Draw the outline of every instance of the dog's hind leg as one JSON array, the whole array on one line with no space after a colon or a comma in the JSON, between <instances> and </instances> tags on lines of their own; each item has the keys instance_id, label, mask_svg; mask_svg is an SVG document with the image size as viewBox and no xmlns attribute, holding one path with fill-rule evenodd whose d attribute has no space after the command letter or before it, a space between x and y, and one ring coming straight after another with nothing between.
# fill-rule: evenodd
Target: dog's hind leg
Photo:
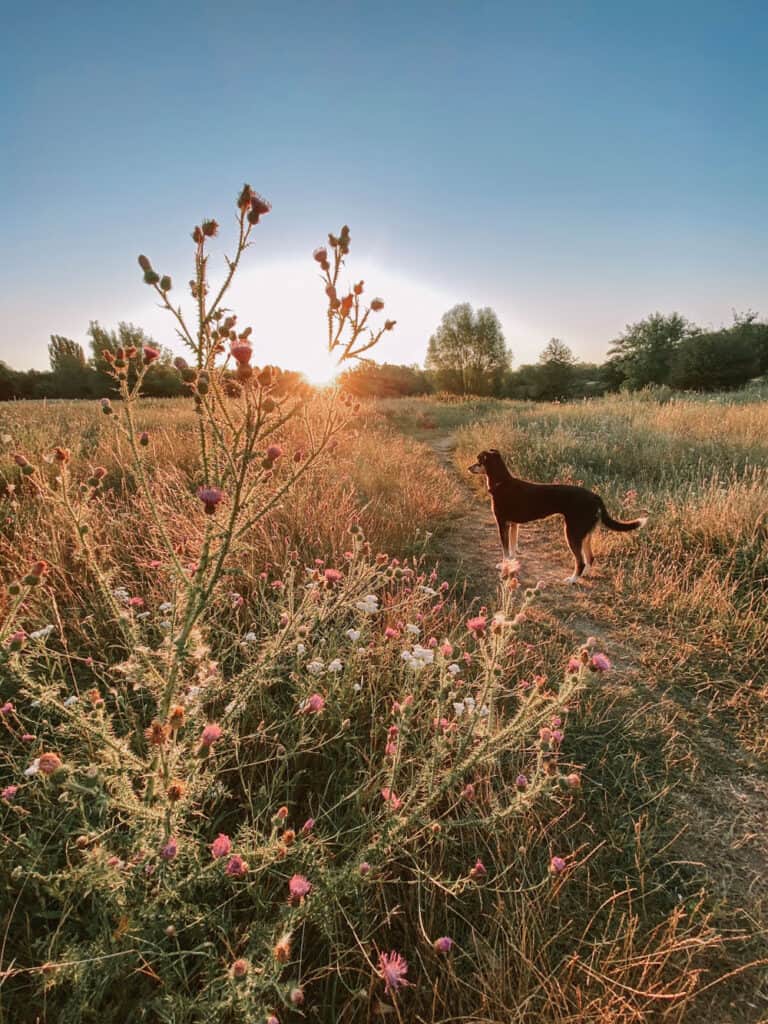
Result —
<instances>
[{"instance_id":1,"label":"dog's hind leg","mask_svg":"<svg viewBox=\"0 0 768 1024\"><path fill-rule=\"evenodd\" d=\"M584 541L588 534L588 530L581 523L570 522L566 519L565 528L565 533L568 544L574 556L575 562L574 571L573 575L567 578L564 582L574 583L582 576L586 567L586 563L582 552Z\"/></svg>"},{"instance_id":2,"label":"dog's hind leg","mask_svg":"<svg viewBox=\"0 0 768 1024\"><path fill-rule=\"evenodd\" d=\"M586 565L582 575L588 575L591 571L594 560L593 550L591 545L592 531L586 535L583 540L581 550Z\"/></svg>"},{"instance_id":3,"label":"dog's hind leg","mask_svg":"<svg viewBox=\"0 0 768 1024\"><path fill-rule=\"evenodd\" d=\"M517 555L518 547L519 524L515 523L508 523L508 545L509 557L514 557Z\"/></svg>"}]
</instances>

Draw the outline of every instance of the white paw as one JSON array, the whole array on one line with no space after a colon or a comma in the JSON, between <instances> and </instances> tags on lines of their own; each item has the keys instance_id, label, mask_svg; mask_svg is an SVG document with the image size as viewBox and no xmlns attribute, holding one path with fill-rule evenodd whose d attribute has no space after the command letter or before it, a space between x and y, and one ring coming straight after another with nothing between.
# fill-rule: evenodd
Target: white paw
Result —
<instances>
[{"instance_id":1,"label":"white paw","mask_svg":"<svg viewBox=\"0 0 768 1024\"><path fill-rule=\"evenodd\" d=\"M564 582L570 584L574 584L578 582L579 578L579 577L575 575L571 575L564 580Z\"/></svg>"}]
</instances>

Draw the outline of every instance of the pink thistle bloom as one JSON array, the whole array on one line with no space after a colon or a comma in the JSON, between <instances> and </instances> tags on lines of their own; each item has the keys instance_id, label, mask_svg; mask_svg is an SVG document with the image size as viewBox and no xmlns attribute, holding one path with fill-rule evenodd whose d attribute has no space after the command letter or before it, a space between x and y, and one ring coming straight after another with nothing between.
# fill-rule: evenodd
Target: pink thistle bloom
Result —
<instances>
[{"instance_id":1,"label":"pink thistle bloom","mask_svg":"<svg viewBox=\"0 0 768 1024\"><path fill-rule=\"evenodd\" d=\"M248 961L242 958L237 958L232 964L230 969L233 977L237 979L241 979L247 975L249 970L249 965Z\"/></svg>"},{"instance_id":2,"label":"pink thistle bloom","mask_svg":"<svg viewBox=\"0 0 768 1024\"><path fill-rule=\"evenodd\" d=\"M332 568L327 568L324 572L325 580L329 583L333 583L341 581L343 578L343 573L336 569Z\"/></svg>"},{"instance_id":3,"label":"pink thistle bloom","mask_svg":"<svg viewBox=\"0 0 768 1024\"><path fill-rule=\"evenodd\" d=\"M397 752L397 742L387 742L385 749L385 755L389 757L394 757Z\"/></svg>"},{"instance_id":4,"label":"pink thistle bloom","mask_svg":"<svg viewBox=\"0 0 768 1024\"><path fill-rule=\"evenodd\" d=\"M289 881L289 892L291 902L297 902L303 900L310 892L312 888L312 884L308 881L306 877L300 874L294 874Z\"/></svg>"},{"instance_id":5,"label":"pink thistle bloom","mask_svg":"<svg viewBox=\"0 0 768 1024\"><path fill-rule=\"evenodd\" d=\"M562 719L558 716L554 716L551 721L551 724L554 730L558 728L562 725Z\"/></svg>"},{"instance_id":6,"label":"pink thistle bloom","mask_svg":"<svg viewBox=\"0 0 768 1024\"><path fill-rule=\"evenodd\" d=\"M452 939L446 935L435 940L433 944L435 950L440 953L449 953L454 943Z\"/></svg>"},{"instance_id":7,"label":"pink thistle bloom","mask_svg":"<svg viewBox=\"0 0 768 1024\"><path fill-rule=\"evenodd\" d=\"M7 801L11 801L15 798L20 786L11 784L7 786L0 791L0 799Z\"/></svg>"},{"instance_id":8,"label":"pink thistle bloom","mask_svg":"<svg viewBox=\"0 0 768 1024\"><path fill-rule=\"evenodd\" d=\"M198 488L197 495L204 505L206 514L213 515L216 510L216 506L223 500L223 493L219 488L210 486Z\"/></svg>"},{"instance_id":9,"label":"pink thistle bloom","mask_svg":"<svg viewBox=\"0 0 768 1024\"><path fill-rule=\"evenodd\" d=\"M24 733L21 737L22 741L27 743L35 741L35 735L28 733Z\"/></svg>"},{"instance_id":10,"label":"pink thistle bloom","mask_svg":"<svg viewBox=\"0 0 768 1024\"><path fill-rule=\"evenodd\" d=\"M315 824L315 819L310 817L305 822L301 830L303 834L307 834L311 833L314 828Z\"/></svg>"},{"instance_id":11,"label":"pink thistle bloom","mask_svg":"<svg viewBox=\"0 0 768 1024\"><path fill-rule=\"evenodd\" d=\"M304 1001L304 993L301 987L294 987L289 994L289 999L292 1005L297 1006L303 1005Z\"/></svg>"},{"instance_id":12,"label":"pink thistle bloom","mask_svg":"<svg viewBox=\"0 0 768 1024\"><path fill-rule=\"evenodd\" d=\"M276 590L280 590L284 589L285 585L282 580L276 580L271 583L272 589Z\"/></svg>"},{"instance_id":13,"label":"pink thistle bloom","mask_svg":"<svg viewBox=\"0 0 768 1024\"><path fill-rule=\"evenodd\" d=\"M473 633L476 638L482 637L485 633L487 626L487 617L484 615L478 615L467 620L467 626L469 631Z\"/></svg>"},{"instance_id":14,"label":"pink thistle bloom","mask_svg":"<svg viewBox=\"0 0 768 1024\"><path fill-rule=\"evenodd\" d=\"M461 795L466 800L470 802L474 801L476 794L474 785L472 783L468 783L464 788Z\"/></svg>"},{"instance_id":15,"label":"pink thistle bloom","mask_svg":"<svg viewBox=\"0 0 768 1024\"><path fill-rule=\"evenodd\" d=\"M211 853L214 859L219 859L227 855L231 852L232 844L230 839L226 834L220 833L210 846Z\"/></svg>"},{"instance_id":16,"label":"pink thistle bloom","mask_svg":"<svg viewBox=\"0 0 768 1024\"><path fill-rule=\"evenodd\" d=\"M239 365L246 366L249 364L253 353L252 346L246 342L239 341L232 344L230 348L231 355Z\"/></svg>"},{"instance_id":17,"label":"pink thistle bloom","mask_svg":"<svg viewBox=\"0 0 768 1024\"><path fill-rule=\"evenodd\" d=\"M542 727L539 731L539 735L541 743L551 743L553 736L552 730L547 727Z\"/></svg>"},{"instance_id":18,"label":"pink thistle bloom","mask_svg":"<svg viewBox=\"0 0 768 1024\"><path fill-rule=\"evenodd\" d=\"M382 953L379 957L379 976L383 979L387 992L395 992L400 988L409 984L406 978L409 963L398 953L394 951L387 953Z\"/></svg>"},{"instance_id":19,"label":"pink thistle bloom","mask_svg":"<svg viewBox=\"0 0 768 1024\"><path fill-rule=\"evenodd\" d=\"M388 787L381 788L381 795L385 802L390 806L391 810L396 811L402 808L403 804L402 799L398 798L394 792Z\"/></svg>"},{"instance_id":20,"label":"pink thistle bloom","mask_svg":"<svg viewBox=\"0 0 768 1024\"><path fill-rule=\"evenodd\" d=\"M274 1014L270 1014L266 1020L266 1024L280 1024L279 1018Z\"/></svg>"},{"instance_id":21,"label":"pink thistle bloom","mask_svg":"<svg viewBox=\"0 0 768 1024\"><path fill-rule=\"evenodd\" d=\"M275 461L281 457L283 453L282 447L278 444L271 444L266 450L266 458L272 461Z\"/></svg>"},{"instance_id":22,"label":"pink thistle bloom","mask_svg":"<svg viewBox=\"0 0 768 1024\"><path fill-rule=\"evenodd\" d=\"M247 874L249 867L246 861L238 855L234 855L230 859L225 868L225 873L230 876L238 878L242 878Z\"/></svg>"},{"instance_id":23,"label":"pink thistle bloom","mask_svg":"<svg viewBox=\"0 0 768 1024\"><path fill-rule=\"evenodd\" d=\"M143 598L137 596L130 598L128 603L129 607L140 608L144 607L145 603Z\"/></svg>"},{"instance_id":24,"label":"pink thistle bloom","mask_svg":"<svg viewBox=\"0 0 768 1024\"><path fill-rule=\"evenodd\" d=\"M161 857L166 860L172 860L177 856L178 850L178 844L175 838L171 837L161 849L160 854Z\"/></svg>"},{"instance_id":25,"label":"pink thistle bloom","mask_svg":"<svg viewBox=\"0 0 768 1024\"><path fill-rule=\"evenodd\" d=\"M325 699L320 693L313 693L305 702L302 709L304 712L309 713L318 714L322 712L325 706Z\"/></svg>"},{"instance_id":26,"label":"pink thistle bloom","mask_svg":"<svg viewBox=\"0 0 768 1024\"><path fill-rule=\"evenodd\" d=\"M364 877L368 875L371 869L369 862L362 862L359 866L358 870L360 875Z\"/></svg>"},{"instance_id":27,"label":"pink thistle bloom","mask_svg":"<svg viewBox=\"0 0 768 1024\"><path fill-rule=\"evenodd\" d=\"M440 647L440 652L444 657L448 658L452 656L453 652L453 645L446 641Z\"/></svg>"},{"instance_id":28,"label":"pink thistle bloom","mask_svg":"<svg viewBox=\"0 0 768 1024\"><path fill-rule=\"evenodd\" d=\"M515 784L517 789L521 791L525 791L528 787L528 780L527 776L523 774L519 774L516 779Z\"/></svg>"},{"instance_id":29,"label":"pink thistle bloom","mask_svg":"<svg viewBox=\"0 0 768 1024\"><path fill-rule=\"evenodd\" d=\"M287 820L289 813L287 806L283 805L276 812L275 816L279 821L283 822Z\"/></svg>"},{"instance_id":30,"label":"pink thistle bloom","mask_svg":"<svg viewBox=\"0 0 768 1024\"><path fill-rule=\"evenodd\" d=\"M578 673L580 671L581 663L579 659L575 657L571 657L568 662L567 671L572 674Z\"/></svg>"},{"instance_id":31,"label":"pink thistle bloom","mask_svg":"<svg viewBox=\"0 0 768 1024\"><path fill-rule=\"evenodd\" d=\"M481 878L487 876L487 870L479 857L474 866L470 870L469 874L471 878Z\"/></svg>"},{"instance_id":32,"label":"pink thistle bloom","mask_svg":"<svg viewBox=\"0 0 768 1024\"><path fill-rule=\"evenodd\" d=\"M610 659L603 653L598 652L593 654L590 663L591 668L596 671L608 671L612 667Z\"/></svg>"},{"instance_id":33,"label":"pink thistle bloom","mask_svg":"<svg viewBox=\"0 0 768 1024\"><path fill-rule=\"evenodd\" d=\"M146 345L142 347L142 353L144 365L148 366L160 357L160 352L154 348Z\"/></svg>"},{"instance_id":34,"label":"pink thistle bloom","mask_svg":"<svg viewBox=\"0 0 768 1024\"><path fill-rule=\"evenodd\" d=\"M15 709L13 703L7 700L0 708L0 715L5 716L13 713Z\"/></svg>"},{"instance_id":35,"label":"pink thistle bloom","mask_svg":"<svg viewBox=\"0 0 768 1024\"><path fill-rule=\"evenodd\" d=\"M437 648L438 642L436 637L433 636L428 638L427 644L428 648L432 649Z\"/></svg>"},{"instance_id":36,"label":"pink thistle bloom","mask_svg":"<svg viewBox=\"0 0 768 1024\"><path fill-rule=\"evenodd\" d=\"M384 632L385 637L389 639L393 639L399 637L399 631L393 627L387 626Z\"/></svg>"},{"instance_id":37,"label":"pink thistle bloom","mask_svg":"<svg viewBox=\"0 0 768 1024\"><path fill-rule=\"evenodd\" d=\"M557 875L562 873L567 869L567 864L565 860L558 856L552 856L550 863L550 873Z\"/></svg>"},{"instance_id":38,"label":"pink thistle bloom","mask_svg":"<svg viewBox=\"0 0 768 1024\"><path fill-rule=\"evenodd\" d=\"M407 708L411 706L414 702L414 698L412 694L407 694L402 700L401 704L403 708Z\"/></svg>"},{"instance_id":39,"label":"pink thistle bloom","mask_svg":"<svg viewBox=\"0 0 768 1024\"><path fill-rule=\"evenodd\" d=\"M217 723L209 723L204 728L201 737L201 745L206 748L209 748L220 739L223 734L223 731Z\"/></svg>"},{"instance_id":40,"label":"pink thistle bloom","mask_svg":"<svg viewBox=\"0 0 768 1024\"><path fill-rule=\"evenodd\" d=\"M564 733L559 729L555 729L552 733L552 739L555 744L559 745L562 741L564 737Z\"/></svg>"}]
</instances>

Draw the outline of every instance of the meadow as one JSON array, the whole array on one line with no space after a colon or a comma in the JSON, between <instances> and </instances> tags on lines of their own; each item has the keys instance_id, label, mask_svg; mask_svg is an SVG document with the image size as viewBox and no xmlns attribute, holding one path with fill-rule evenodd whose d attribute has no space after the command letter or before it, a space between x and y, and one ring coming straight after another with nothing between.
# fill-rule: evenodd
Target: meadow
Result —
<instances>
[{"instance_id":1,"label":"meadow","mask_svg":"<svg viewBox=\"0 0 768 1024\"><path fill-rule=\"evenodd\" d=\"M193 577L210 521L196 495L198 417L190 400L141 402L134 414L146 437L139 479L129 443L96 403L20 403L3 409L3 578L22 581L21 594L4 598L2 867L3 929L0 1005L8 1021L249 1021L254 1020L685 1021L714 1006L718 1021L758 1021L766 1006L764 853L766 607L766 406L654 402L617 398L573 406L422 400L378 403L346 418L330 450L238 538L179 666L172 705L160 716L171 641L185 608L168 550ZM523 476L582 481L603 491L611 508L647 507L653 519L638 548L604 535L601 581L586 594L487 574L496 602L482 609L460 579L442 574L457 517L489 514L433 456L431 437L454 435L458 470L492 441ZM323 429L340 398L319 394L269 437L282 452L266 485L269 494ZM585 642L577 625L587 613L601 643ZM46 567L30 586L35 561Z\"/></svg>"}]
</instances>

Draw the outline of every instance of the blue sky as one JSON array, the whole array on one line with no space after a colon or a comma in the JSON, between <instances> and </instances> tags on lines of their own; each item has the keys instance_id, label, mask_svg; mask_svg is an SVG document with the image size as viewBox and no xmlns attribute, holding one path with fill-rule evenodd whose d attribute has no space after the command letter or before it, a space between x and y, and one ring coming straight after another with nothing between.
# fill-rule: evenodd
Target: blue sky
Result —
<instances>
[{"instance_id":1,"label":"blue sky","mask_svg":"<svg viewBox=\"0 0 768 1024\"><path fill-rule=\"evenodd\" d=\"M55 331L83 341L89 321L133 320L173 348L174 334L142 284L134 257L144 251L180 285L190 277L190 229L205 215L230 227L235 193L246 179L272 202L235 297L241 323L251 323L264 359L324 376L322 304L311 249L346 220L353 232L350 278L364 277L399 323L377 357L394 361L420 361L441 313L458 300L496 308L517 363L534 359L552 335L562 337L581 358L599 359L625 324L657 309L678 310L703 325L729 321L732 307L768 313L768 10L764 3L332 3L169 3L161 4L25 4L6 14L0 81L0 129L4 141L0 203L4 253L0 358L17 367L46 367L48 336Z\"/></svg>"}]
</instances>

